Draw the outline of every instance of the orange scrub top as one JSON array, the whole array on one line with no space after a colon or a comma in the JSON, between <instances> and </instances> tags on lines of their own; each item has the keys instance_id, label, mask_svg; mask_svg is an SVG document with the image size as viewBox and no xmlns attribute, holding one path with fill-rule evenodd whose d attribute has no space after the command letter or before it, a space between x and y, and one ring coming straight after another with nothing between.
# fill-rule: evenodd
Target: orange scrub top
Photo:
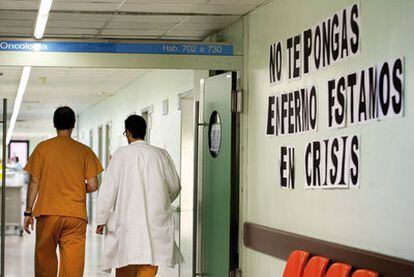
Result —
<instances>
[{"instance_id":1,"label":"orange scrub top","mask_svg":"<svg viewBox=\"0 0 414 277\"><path fill-rule=\"evenodd\" d=\"M68 137L55 137L39 144L30 157L25 169L30 175L39 179L39 190L33 213L34 218L44 215L65 216L81 218L87 221L86 204L86 186L85 181L98 175L103 171L102 166L93 151L88 147Z\"/></svg>"}]
</instances>

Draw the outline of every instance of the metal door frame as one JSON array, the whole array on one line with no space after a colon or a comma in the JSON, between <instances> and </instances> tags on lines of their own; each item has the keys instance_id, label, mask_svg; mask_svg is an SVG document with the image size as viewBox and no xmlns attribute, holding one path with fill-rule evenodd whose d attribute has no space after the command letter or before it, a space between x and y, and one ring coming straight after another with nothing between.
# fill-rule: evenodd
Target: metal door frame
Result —
<instances>
[{"instance_id":1,"label":"metal door frame","mask_svg":"<svg viewBox=\"0 0 414 277\"><path fill-rule=\"evenodd\" d=\"M231 177L230 216L230 264L230 276L235 275L239 270L239 241L240 219L240 161L241 163L240 154L240 136L241 132L240 112L237 108L240 94L238 93L240 90L240 79L241 73L232 71L232 105L231 109L232 115L232 122L231 139L232 143L231 148Z\"/></svg>"},{"instance_id":2,"label":"metal door frame","mask_svg":"<svg viewBox=\"0 0 414 277\"><path fill-rule=\"evenodd\" d=\"M184 101L183 99L188 96L192 96L192 103L194 103L195 99L195 94L194 96L195 91L194 88L181 93L179 93L177 97L177 110L180 111L180 163L179 167L180 165L179 171L181 176L182 170L182 150L183 142L182 144L183 132L182 133L183 126L182 101ZM179 238L178 245L180 249L181 247L181 219L182 203L181 199L182 195L180 193L179 207L178 205L179 212L180 210L179 217ZM182 276L181 275L181 264L178 264L178 277ZM194 242L194 234L192 234L193 236L193 244ZM193 211L193 215L195 213L194 209ZM193 108L193 114L194 112L194 106ZM194 139L193 137L193 141L194 143ZM195 166L193 163L193 167ZM194 132L193 135L194 137ZM193 188L194 190L194 185Z\"/></svg>"},{"instance_id":3,"label":"metal door frame","mask_svg":"<svg viewBox=\"0 0 414 277\"><path fill-rule=\"evenodd\" d=\"M110 135L110 131L108 135L108 129L111 130L112 130L113 125L112 120L104 124L105 128L104 133L105 131L105 142L104 147L105 151L104 152L105 160L104 167L105 169L108 167L110 159L111 153L110 154L112 138Z\"/></svg>"},{"instance_id":4,"label":"metal door frame","mask_svg":"<svg viewBox=\"0 0 414 277\"><path fill-rule=\"evenodd\" d=\"M1 250L0 275L1 277L5 276L5 220L6 188L6 155L7 151L6 150L7 144L6 140L7 128L7 99L3 99L3 125L2 158L2 176L1 199Z\"/></svg>"}]
</instances>

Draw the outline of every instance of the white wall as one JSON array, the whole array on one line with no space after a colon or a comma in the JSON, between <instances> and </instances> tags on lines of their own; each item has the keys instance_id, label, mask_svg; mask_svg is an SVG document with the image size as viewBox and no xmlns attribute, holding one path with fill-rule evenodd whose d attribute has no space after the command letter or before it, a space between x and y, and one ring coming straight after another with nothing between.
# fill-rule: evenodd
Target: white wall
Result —
<instances>
[{"instance_id":1,"label":"white wall","mask_svg":"<svg viewBox=\"0 0 414 277\"><path fill-rule=\"evenodd\" d=\"M242 174L246 176L242 185L242 220L321 239L407 259L414 260L414 216L412 175L414 146L414 112L414 100L410 93L414 88L411 77L414 73L414 39L412 35L414 2L405 0L394 1L378 0L360 0L361 18L361 54L357 56L304 77L300 81L286 82L272 88L268 84L268 54L270 44L287 39L318 23L332 14L356 2L348 0L320 0L316 1L298 0L276 0L254 11L245 17L245 51L248 66L245 75L247 104L243 117L243 137L247 138L242 145ZM392 58L405 56L405 114L403 118L350 127L339 130L327 130L327 83L329 79L352 73ZM304 159L303 154L306 144L313 141L343 134L359 134L361 138L361 188L357 190L334 191L320 190L308 191L304 189ZM270 138L266 136L266 96L271 93L293 90L312 84L317 85L319 96L318 132ZM281 276L285 262L242 247L242 268L244 276ZM280 146L296 146L296 189L291 191L281 189L279 184L278 159Z\"/></svg>"},{"instance_id":2,"label":"white wall","mask_svg":"<svg viewBox=\"0 0 414 277\"><path fill-rule=\"evenodd\" d=\"M133 113L140 114L142 109L153 106L153 111L149 125L151 129L150 134L151 144L167 149L174 160L179 170L180 144L180 113L177 108L179 94L193 89L193 80L194 72L190 70L153 70L128 85L116 94L84 112L79 115L78 121L79 139L89 145L89 130L94 129L94 143L93 148L97 154L97 138L98 126L112 122L111 146L111 153L121 146L126 145L126 139L122 134L124 130L124 121L128 115ZM166 117L162 115L162 100L169 99L169 113Z\"/></svg>"}]
</instances>

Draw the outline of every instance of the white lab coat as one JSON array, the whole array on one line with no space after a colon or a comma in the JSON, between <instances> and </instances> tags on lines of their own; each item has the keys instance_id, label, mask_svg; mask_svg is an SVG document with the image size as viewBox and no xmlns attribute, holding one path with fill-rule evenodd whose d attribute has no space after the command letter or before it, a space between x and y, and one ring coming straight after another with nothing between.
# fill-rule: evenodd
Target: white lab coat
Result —
<instances>
[{"instance_id":1,"label":"white lab coat","mask_svg":"<svg viewBox=\"0 0 414 277\"><path fill-rule=\"evenodd\" d=\"M108 232L104 240L104 250L103 267L105 271L134 264L145 264L163 266L174 266L181 261L182 257L174 240L175 232L171 203L178 197L181 189L179 178L173 163L167 151L150 145L143 141L138 141L117 150L114 154L103 179L102 185L98 193L97 216L97 225L106 224Z\"/></svg>"}]
</instances>

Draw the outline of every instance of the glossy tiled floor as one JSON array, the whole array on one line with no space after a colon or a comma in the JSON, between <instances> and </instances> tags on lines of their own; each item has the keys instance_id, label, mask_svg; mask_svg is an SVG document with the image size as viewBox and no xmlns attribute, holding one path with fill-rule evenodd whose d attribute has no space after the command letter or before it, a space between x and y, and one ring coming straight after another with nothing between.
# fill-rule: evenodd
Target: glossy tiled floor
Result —
<instances>
[{"instance_id":1,"label":"glossy tiled floor","mask_svg":"<svg viewBox=\"0 0 414 277\"><path fill-rule=\"evenodd\" d=\"M6 230L6 241L5 276L10 277L30 277L34 276L34 250L35 238L34 234L30 235L24 234L23 238L14 234L12 230ZM183 210L181 213L180 226L181 224L181 236L177 229L176 237L176 241L180 242L180 246L185 262L181 264L180 269L176 268L167 268L160 267L157 277L191 277L192 223L192 211ZM91 277L109 277L116 275L102 272L100 262L103 249L103 237L95 234L95 225L88 225L87 241L85 254L86 254L85 272L84 276ZM25 201L26 192L24 188L22 191L22 214ZM96 203L92 206L96 207Z\"/></svg>"},{"instance_id":2,"label":"glossy tiled floor","mask_svg":"<svg viewBox=\"0 0 414 277\"><path fill-rule=\"evenodd\" d=\"M5 269L6 273L5 276L10 277L29 277L34 276L34 272L33 268L34 258L33 252L34 248L34 235L24 235L23 237L8 235L10 236L6 236L6 249ZM102 277L106 276L108 277L113 275L105 273L100 270L100 259L102 251L102 237L97 235L93 234L91 230L88 230L88 236L86 250L86 263L84 276ZM161 268L157 277L177 277L178 273L176 269Z\"/></svg>"},{"instance_id":3,"label":"glossy tiled floor","mask_svg":"<svg viewBox=\"0 0 414 277\"><path fill-rule=\"evenodd\" d=\"M33 264L34 262L34 256L33 252L34 248L34 235L24 235L23 238L16 236L6 236L6 250L5 269L7 277L19 277L34 276ZM86 251L86 257L85 276L112 276L105 273L100 270L100 256L102 252L102 237L92 234L89 230Z\"/></svg>"}]
</instances>

